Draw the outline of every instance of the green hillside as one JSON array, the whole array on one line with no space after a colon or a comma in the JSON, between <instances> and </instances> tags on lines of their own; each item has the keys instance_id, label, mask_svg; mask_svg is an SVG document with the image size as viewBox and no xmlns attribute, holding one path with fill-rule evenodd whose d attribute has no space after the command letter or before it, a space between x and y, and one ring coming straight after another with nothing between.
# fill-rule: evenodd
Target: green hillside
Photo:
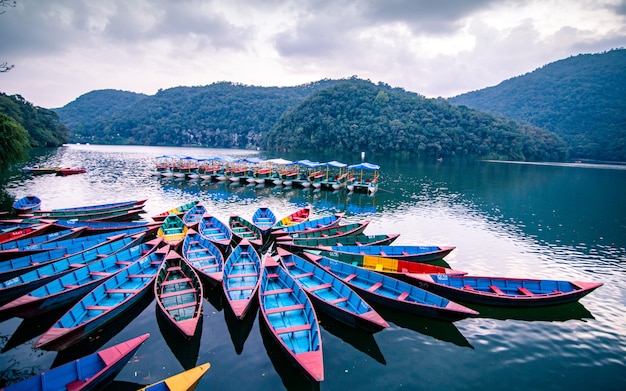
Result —
<instances>
[{"instance_id":1,"label":"green hillside","mask_svg":"<svg viewBox=\"0 0 626 391\"><path fill-rule=\"evenodd\" d=\"M453 106L443 99L427 99L419 95L383 84L376 85L368 81L351 79L318 91L284 115L265 137L265 149L280 151L313 151L321 148L331 151L409 152L419 156L470 156L485 158L513 160L558 161L567 158L567 148L561 140L553 134L529 125L523 125L464 107Z\"/></svg>"},{"instance_id":2,"label":"green hillside","mask_svg":"<svg viewBox=\"0 0 626 391\"><path fill-rule=\"evenodd\" d=\"M583 54L558 61L544 66L530 73L504 81L496 86L460 95L449 99L451 103L499 114L555 132L570 145L570 158L618 161L626 161L626 49L618 49L596 54Z\"/></svg>"}]
</instances>

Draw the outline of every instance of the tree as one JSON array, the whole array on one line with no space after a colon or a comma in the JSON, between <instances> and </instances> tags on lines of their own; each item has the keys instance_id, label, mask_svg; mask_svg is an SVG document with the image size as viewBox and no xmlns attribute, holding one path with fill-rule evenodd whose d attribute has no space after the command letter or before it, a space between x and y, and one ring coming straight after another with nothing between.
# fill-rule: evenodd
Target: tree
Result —
<instances>
[{"instance_id":1,"label":"tree","mask_svg":"<svg viewBox=\"0 0 626 391\"><path fill-rule=\"evenodd\" d=\"M0 0L0 7L15 7L16 3L15 0ZM0 73L8 72L10 70L15 66L13 65L8 65L7 61L2 63L0 63ZM3 14L7 11L3 10L1 12L0 10L0 14Z\"/></svg>"},{"instance_id":2,"label":"tree","mask_svg":"<svg viewBox=\"0 0 626 391\"><path fill-rule=\"evenodd\" d=\"M26 151L30 148L28 132L19 124L11 118L1 113L0 114L0 170L3 170L7 168L9 164L24 159L26 156Z\"/></svg>"}]
</instances>

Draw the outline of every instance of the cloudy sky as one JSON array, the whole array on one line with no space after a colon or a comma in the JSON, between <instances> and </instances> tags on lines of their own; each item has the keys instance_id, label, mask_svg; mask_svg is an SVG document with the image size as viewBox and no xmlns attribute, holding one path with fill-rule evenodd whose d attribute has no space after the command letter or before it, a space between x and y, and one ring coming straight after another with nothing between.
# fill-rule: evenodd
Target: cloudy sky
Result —
<instances>
[{"instance_id":1,"label":"cloudy sky","mask_svg":"<svg viewBox=\"0 0 626 391\"><path fill-rule=\"evenodd\" d=\"M0 75L0 91L9 94L19 94L35 105L50 108L61 107L87 92L99 89L115 89L154 94L161 88L207 85L220 80L260 86L292 86L327 78L345 78L353 75L376 82L382 82L430 97L447 97L497 84L506 79L529 72L548 63L581 53L595 53L626 46L626 0L215 0L15 0L15 7L0 7L0 63L6 62L15 68Z\"/></svg>"}]
</instances>

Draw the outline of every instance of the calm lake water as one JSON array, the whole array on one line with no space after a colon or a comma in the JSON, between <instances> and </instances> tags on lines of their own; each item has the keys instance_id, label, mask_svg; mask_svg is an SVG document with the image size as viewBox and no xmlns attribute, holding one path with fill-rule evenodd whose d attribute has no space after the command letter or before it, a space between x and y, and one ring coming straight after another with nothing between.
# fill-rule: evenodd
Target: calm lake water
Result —
<instances>
[{"instance_id":1,"label":"calm lake water","mask_svg":"<svg viewBox=\"0 0 626 391\"><path fill-rule=\"evenodd\" d=\"M505 388L509 390L626 390L626 166L578 164L526 164L455 160L436 161L367 156L365 160L382 166L381 190L373 196L307 190L241 186L160 179L151 176L157 155L178 153L194 156L244 156L258 152L208 149L69 145L31 159L28 165L55 166L84 166L88 173L65 177L52 176L22 177L17 168L0 179L0 187L15 198L34 193L42 199L44 209L104 203L147 198L144 219L186 202L200 199L223 222L234 212L249 219L258 206L269 206L279 218L305 206L311 206L314 217L345 211L345 223L371 220L365 233L401 233L395 244L452 245L457 247L445 260L449 266L473 274L604 282L603 286L574 304L536 309L493 309L474 305L482 317L447 323L380 309L392 327L372 335L351 329L321 316L326 380L318 385L310 383L288 362L260 324L257 309L243 322L234 320L223 308L221 290L206 291L201 335L194 341L181 343L156 314L154 300L150 296L92 342L60 353L32 349L31 345L61 314L24 321L13 319L0 323L0 386L149 331L150 336L108 389L115 390L135 389L207 361L212 364L197 390L359 389L364 390L432 389L444 390ZM263 155L259 157L360 163L360 155L332 156Z\"/></svg>"}]
</instances>

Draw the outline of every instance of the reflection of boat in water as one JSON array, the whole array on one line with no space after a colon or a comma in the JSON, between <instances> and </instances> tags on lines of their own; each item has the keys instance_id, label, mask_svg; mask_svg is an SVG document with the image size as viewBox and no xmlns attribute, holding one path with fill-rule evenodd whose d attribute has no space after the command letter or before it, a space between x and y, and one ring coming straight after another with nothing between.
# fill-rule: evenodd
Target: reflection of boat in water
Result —
<instances>
[{"instance_id":1,"label":"reflection of boat in water","mask_svg":"<svg viewBox=\"0 0 626 391\"><path fill-rule=\"evenodd\" d=\"M374 304L373 305L383 318L399 327L406 328L424 335L429 336L442 341L449 342L461 347L469 347L474 348L453 323L413 315L384 306Z\"/></svg>"},{"instance_id":2,"label":"reflection of boat in water","mask_svg":"<svg viewBox=\"0 0 626 391\"><path fill-rule=\"evenodd\" d=\"M316 391L320 391L320 383L311 380L302 372L295 369L294 365L280 349L273 339L270 331L265 323L260 321L259 326L262 342L266 350L268 356L274 368L280 377L286 389L296 391L303 391L307 390Z\"/></svg>"},{"instance_id":3,"label":"reflection of boat in water","mask_svg":"<svg viewBox=\"0 0 626 391\"><path fill-rule=\"evenodd\" d=\"M227 327L237 355L241 355L246 341L257 318L258 304L258 300L253 300L248 311L242 319L238 319L232 311L228 310L224 311L224 316Z\"/></svg>"},{"instance_id":4,"label":"reflection of boat in water","mask_svg":"<svg viewBox=\"0 0 626 391\"><path fill-rule=\"evenodd\" d=\"M167 345L178 361L185 370L195 367L199 354L200 345L202 330L203 317L200 317L197 331L191 339L184 338L178 331L165 317L161 311L155 311L156 318L158 327Z\"/></svg>"},{"instance_id":5,"label":"reflection of boat in water","mask_svg":"<svg viewBox=\"0 0 626 391\"><path fill-rule=\"evenodd\" d=\"M570 303L551 306L530 308L512 308L487 306L467 303L468 306L480 312L479 318L489 318L501 320L507 320L538 321L561 322L572 320L594 319L592 313L588 310L579 302L574 302Z\"/></svg>"}]
</instances>

